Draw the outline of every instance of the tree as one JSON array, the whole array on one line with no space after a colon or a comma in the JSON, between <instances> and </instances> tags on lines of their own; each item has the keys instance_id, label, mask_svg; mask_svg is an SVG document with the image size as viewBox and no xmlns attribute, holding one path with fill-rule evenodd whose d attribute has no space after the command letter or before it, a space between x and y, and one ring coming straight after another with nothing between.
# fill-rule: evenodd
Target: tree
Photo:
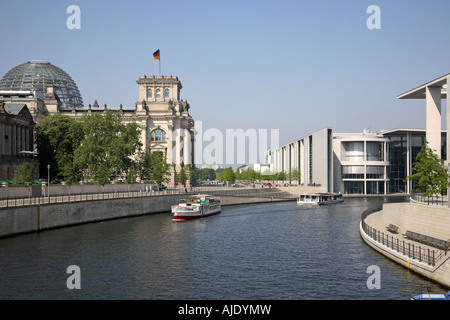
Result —
<instances>
[{"instance_id":1,"label":"tree","mask_svg":"<svg viewBox=\"0 0 450 320\"><path fill-rule=\"evenodd\" d=\"M81 144L74 152L74 163L76 167L83 172L85 179L92 180L102 185L108 183L111 176L116 173L120 175L125 174L134 162L134 155L139 151L141 146L140 139L140 127L134 122L123 124L121 113L117 111L107 110L104 115L96 113L84 115L80 122L84 138Z\"/></svg>"},{"instance_id":2,"label":"tree","mask_svg":"<svg viewBox=\"0 0 450 320\"><path fill-rule=\"evenodd\" d=\"M146 152L141 154L141 179L153 181L159 184L165 182L169 182L169 170L170 166L167 162L162 152L158 152L150 153Z\"/></svg>"},{"instance_id":3,"label":"tree","mask_svg":"<svg viewBox=\"0 0 450 320\"><path fill-rule=\"evenodd\" d=\"M236 177L235 173L231 167L229 167L218 173L216 177L220 180L226 182L234 181L236 178Z\"/></svg>"},{"instance_id":4,"label":"tree","mask_svg":"<svg viewBox=\"0 0 450 320\"><path fill-rule=\"evenodd\" d=\"M413 166L413 171L415 173L407 177L407 180L412 181L416 187L417 191L422 192L426 196L431 196L444 193L450 185L449 180L449 174L447 169L441 164L441 160L428 145L428 143L425 139L425 142L417 156Z\"/></svg>"},{"instance_id":5,"label":"tree","mask_svg":"<svg viewBox=\"0 0 450 320\"><path fill-rule=\"evenodd\" d=\"M22 181L26 183L31 185L33 183L35 176L35 172L32 166L27 162L25 162L19 169L15 171L14 175L14 179L17 184L18 181Z\"/></svg>"},{"instance_id":6,"label":"tree","mask_svg":"<svg viewBox=\"0 0 450 320\"><path fill-rule=\"evenodd\" d=\"M216 171L215 173L214 169L208 168L205 168L198 170L197 179L202 180L215 180L216 178Z\"/></svg>"},{"instance_id":7,"label":"tree","mask_svg":"<svg viewBox=\"0 0 450 320\"><path fill-rule=\"evenodd\" d=\"M74 152L80 145L83 138L83 133L80 124L73 119L66 115L59 114L55 114L47 117L36 126L37 148L39 153L38 158L40 163L39 172L41 177L47 177L47 166L50 165L50 170L51 178L57 178L62 179L69 183L77 181L78 175L78 171L74 164L73 158Z\"/></svg>"},{"instance_id":8,"label":"tree","mask_svg":"<svg viewBox=\"0 0 450 320\"><path fill-rule=\"evenodd\" d=\"M290 169L290 170L287 176L289 181L291 182L292 181L297 181L297 183L300 179L300 171L297 169Z\"/></svg>"},{"instance_id":9,"label":"tree","mask_svg":"<svg viewBox=\"0 0 450 320\"><path fill-rule=\"evenodd\" d=\"M136 165L132 164L128 171L126 178L126 182L129 184L134 184L136 182L136 178L137 174L136 171L135 166Z\"/></svg>"},{"instance_id":10,"label":"tree","mask_svg":"<svg viewBox=\"0 0 450 320\"><path fill-rule=\"evenodd\" d=\"M186 167L183 167L180 171L177 176L177 181L183 185L183 187L188 179L186 172Z\"/></svg>"}]
</instances>

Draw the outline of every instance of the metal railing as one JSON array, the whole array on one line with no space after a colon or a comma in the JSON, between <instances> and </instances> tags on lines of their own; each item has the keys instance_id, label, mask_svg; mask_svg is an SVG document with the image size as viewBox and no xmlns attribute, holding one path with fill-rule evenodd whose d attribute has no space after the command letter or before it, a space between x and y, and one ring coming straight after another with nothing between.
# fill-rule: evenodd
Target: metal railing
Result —
<instances>
[{"instance_id":1,"label":"metal railing","mask_svg":"<svg viewBox=\"0 0 450 320\"><path fill-rule=\"evenodd\" d=\"M183 189L179 188L180 189L174 189L155 191L144 190L138 191L107 192L99 193L85 193L77 194L55 195L35 197L4 199L0 200L0 208L17 207L52 204L59 203L65 203L85 201L105 200L112 199L159 196L166 195L184 194L187 192Z\"/></svg>"},{"instance_id":2,"label":"metal railing","mask_svg":"<svg viewBox=\"0 0 450 320\"><path fill-rule=\"evenodd\" d=\"M371 208L363 212L361 219L362 228L366 235L380 244L406 257L425 263L434 267L440 259L447 255L447 250L432 249L429 247L423 247L416 243L404 240L370 226L365 221L366 217L375 212L382 210L381 206L377 207Z\"/></svg>"},{"instance_id":3,"label":"metal railing","mask_svg":"<svg viewBox=\"0 0 450 320\"><path fill-rule=\"evenodd\" d=\"M424 204L431 205L444 206L448 206L448 199L447 195L424 196L422 193L413 193L415 192L411 193L410 199L415 202L418 202Z\"/></svg>"},{"instance_id":4,"label":"metal railing","mask_svg":"<svg viewBox=\"0 0 450 320\"><path fill-rule=\"evenodd\" d=\"M274 188L244 188L222 187L197 187L190 190L181 188L168 189L157 191L144 189L137 191L120 191L92 193L73 193L33 197L33 196L17 198L12 198L0 199L0 208L17 207L63 203L77 202L127 198L142 197L148 197L170 195L176 195L206 193L213 195L245 198L246 197L272 198L288 200L292 200L296 199L296 195L292 195Z\"/></svg>"}]
</instances>

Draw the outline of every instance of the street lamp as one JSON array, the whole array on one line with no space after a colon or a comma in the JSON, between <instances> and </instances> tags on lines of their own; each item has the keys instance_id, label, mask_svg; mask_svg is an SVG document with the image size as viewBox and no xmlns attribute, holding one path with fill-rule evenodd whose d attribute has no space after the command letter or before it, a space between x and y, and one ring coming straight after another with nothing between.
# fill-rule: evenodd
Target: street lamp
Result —
<instances>
[{"instance_id":1,"label":"street lamp","mask_svg":"<svg viewBox=\"0 0 450 320\"><path fill-rule=\"evenodd\" d=\"M49 190L50 184L50 165L47 165L48 173L48 185L47 189L48 203L50 202L50 193L49 195L50 188Z\"/></svg>"}]
</instances>

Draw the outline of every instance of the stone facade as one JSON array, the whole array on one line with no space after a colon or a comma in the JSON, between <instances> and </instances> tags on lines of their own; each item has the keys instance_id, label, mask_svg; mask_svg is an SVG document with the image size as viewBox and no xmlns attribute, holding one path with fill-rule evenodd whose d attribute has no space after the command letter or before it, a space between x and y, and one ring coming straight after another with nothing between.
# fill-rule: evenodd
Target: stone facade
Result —
<instances>
[{"instance_id":1,"label":"stone facade","mask_svg":"<svg viewBox=\"0 0 450 320\"><path fill-rule=\"evenodd\" d=\"M0 101L0 180L12 180L14 177L14 172L20 168L24 162L28 162L35 169L36 175L38 171L38 161L33 156L33 150L34 123L33 118L26 104L22 103L10 103L6 104Z\"/></svg>"},{"instance_id":2,"label":"stone facade","mask_svg":"<svg viewBox=\"0 0 450 320\"><path fill-rule=\"evenodd\" d=\"M194 121L189 112L190 107L187 101L179 98L182 85L179 79L175 76L142 76L137 80L138 88L138 98L134 109L124 109L121 104L116 110L122 112L124 123L135 122L142 128L141 141L144 150L151 152L162 152L171 166L170 185L175 184L177 175L183 166L194 163ZM8 104L26 103L35 122L39 124L46 116L57 113L65 114L75 119L80 119L85 113L102 112L109 108L105 105L102 109L96 100L93 105L89 104L88 108L64 108L56 93L54 86L47 86L44 95L39 97L32 91L9 92L5 91L0 92L0 100Z\"/></svg>"}]
</instances>

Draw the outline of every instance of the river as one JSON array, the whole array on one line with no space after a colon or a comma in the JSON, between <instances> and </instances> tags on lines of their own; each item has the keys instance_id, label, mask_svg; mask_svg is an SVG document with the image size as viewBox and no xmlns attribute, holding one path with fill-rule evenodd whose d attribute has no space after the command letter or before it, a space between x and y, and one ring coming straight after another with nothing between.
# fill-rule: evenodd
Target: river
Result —
<instances>
[{"instance_id":1,"label":"river","mask_svg":"<svg viewBox=\"0 0 450 320\"><path fill-rule=\"evenodd\" d=\"M192 221L172 222L170 213L158 214L93 223L0 239L0 299L102 299L201 300L206 299L269 300L373 300L384 299L407 300L424 287L431 286L434 292L445 292L446 289L392 262L363 243L359 234L360 217L363 211L384 201L400 200L395 198L348 198L344 203L318 207L305 207L292 202L258 204L224 207L221 214ZM66 281L73 275L66 270L72 265L79 267L78 280L81 289L69 289ZM373 265L379 268L378 288L369 289L368 280L372 274L367 269Z\"/></svg>"}]
</instances>

